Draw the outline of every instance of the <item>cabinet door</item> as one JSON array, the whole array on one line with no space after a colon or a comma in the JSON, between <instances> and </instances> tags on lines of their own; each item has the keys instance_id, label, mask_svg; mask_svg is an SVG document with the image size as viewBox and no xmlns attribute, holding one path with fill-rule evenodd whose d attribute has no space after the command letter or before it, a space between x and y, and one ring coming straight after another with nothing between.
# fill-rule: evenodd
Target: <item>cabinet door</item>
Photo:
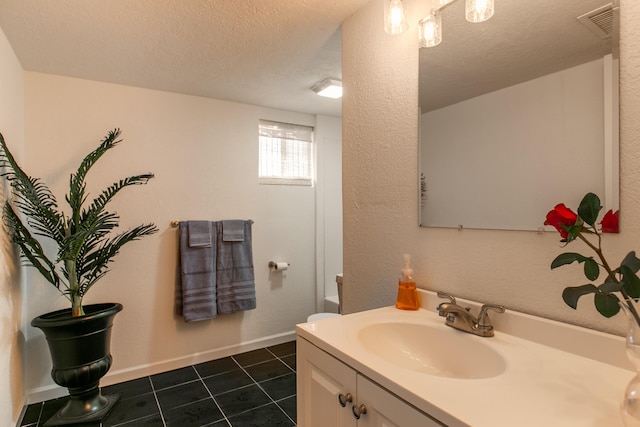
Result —
<instances>
[{"instance_id":1,"label":"cabinet door","mask_svg":"<svg viewBox=\"0 0 640 427\"><path fill-rule=\"evenodd\" d=\"M357 399L353 402L356 408L363 404L366 406L366 413L361 415L358 421L358 427L438 427L445 426L424 414L373 382L358 374L357 382L358 392Z\"/></svg>"},{"instance_id":2,"label":"cabinet door","mask_svg":"<svg viewBox=\"0 0 640 427\"><path fill-rule=\"evenodd\" d=\"M351 412L352 403L347 403L343 408L339 402L339 394L344 396L350 393L355 400L356 388L356 373L353 369L301 338L297 338L297 427L356 427L356 421Z\"/></svg>"}]
</instances>

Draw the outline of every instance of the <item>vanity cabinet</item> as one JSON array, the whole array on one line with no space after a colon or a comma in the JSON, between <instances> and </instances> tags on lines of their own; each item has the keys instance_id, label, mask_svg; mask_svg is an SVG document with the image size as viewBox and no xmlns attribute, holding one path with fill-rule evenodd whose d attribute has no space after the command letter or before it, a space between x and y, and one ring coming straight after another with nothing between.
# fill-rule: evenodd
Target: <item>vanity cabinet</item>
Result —
<instances>
[{"instance_id":1,"label":"vanity cabinet","mask_svg":"<svg viewBox=\"0 0 640 427\"><path fill-rule=\"evenodd\" d=\"M329 354L299 336L297 342L297 427L412 427L416 426L427 427L440 427L445 426L423 413Z\"/></svg>"}]
</instances>

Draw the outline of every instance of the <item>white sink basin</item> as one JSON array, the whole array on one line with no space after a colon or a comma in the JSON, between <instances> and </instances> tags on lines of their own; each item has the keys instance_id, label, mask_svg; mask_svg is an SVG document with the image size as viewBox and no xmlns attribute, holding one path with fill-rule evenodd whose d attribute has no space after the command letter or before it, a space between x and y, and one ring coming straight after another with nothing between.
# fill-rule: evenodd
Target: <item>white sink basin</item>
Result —
<instances>
[{"instance_id":1,"label":"white sink basin","mask_svg":"<svg viewBox=\"0 0 640 427\"><path fill-rule=\"evenodd\" d=\"M477 379L494 377L504 372L506 368L506 363L502 356L480 340L489 338L481 338L441 325L435 326L413 323L388 322L364 325L357 333L357 339L368 351L397 366L413 371L443 377L465 379Z\"/></svg>"}]
</instances>

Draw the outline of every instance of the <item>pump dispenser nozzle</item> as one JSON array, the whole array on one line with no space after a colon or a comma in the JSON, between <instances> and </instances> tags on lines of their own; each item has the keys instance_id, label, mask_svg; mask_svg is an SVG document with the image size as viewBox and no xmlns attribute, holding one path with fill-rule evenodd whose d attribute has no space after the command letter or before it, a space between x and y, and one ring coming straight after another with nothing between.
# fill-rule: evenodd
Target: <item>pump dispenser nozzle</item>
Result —
<instances>
[{"instance_id":1,"label":"pump dispenser nozzle","mask_svg":"<svg viewBox=\"0 0 640 427\"><path fill-rule=\"evenodd\" d=\"M404 267L401 272L403 277L406 278L412 278L414 272L412 268L410 267L411 257L408 253L403 255L404 261Z\"/></svg>"}]
</instances>

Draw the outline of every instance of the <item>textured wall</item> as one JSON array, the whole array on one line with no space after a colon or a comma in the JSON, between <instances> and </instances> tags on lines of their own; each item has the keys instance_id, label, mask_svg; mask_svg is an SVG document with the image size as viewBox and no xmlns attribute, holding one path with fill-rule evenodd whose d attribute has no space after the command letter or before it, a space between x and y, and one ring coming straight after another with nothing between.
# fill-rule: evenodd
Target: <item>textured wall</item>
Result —
<instances>
[{"instance_id":1,"label":"textured wall","mask_svg":"<svg viewBox=\"0 0 640 427\"><path fill-rule=\"evenodd\" d=\"M4 384L0 389L0 424L5 426L14 425L23 406L24 398L22 351L22 338L20 333L22 300L19 287L19 264L3 225L0 229L0 384ZM24 141L24 98L23 89L24 83L22 69L2 30L0 30L0 98L0 130L6 141L10 141L16 149L15 156L22 159ZM0 186L0 204L4 205L6 188L3 182Z\"/></svg>"},{"instance_id":2,"label":"textured wall","mask_svg":"<svg viewBox=\"0 0 640 427\"><path fill-rule=\"evenodd\" d=\"M419 287L447 292L479 301L504 304L507 308L607 331L621 332L624 320L621 315L613 319L603 319L586 299L576 312L562 303L561 292L565 286L582 285L584 280L579 267L550 271L549 264L562 250L556 233L477 230L423 229L418 228L417 132L418 53L415 22L426 13L426 5L416 0L408 0L411 29L400 36L391 36L384 33L382 25L383 2L374 0L343 24L343 77L345 92L343 103L344 279L349 286L345 288L345 309L350 312L393 304L403 253L412 253ZM640 16L640 4L633 0L622 0L621 51L621 234L607 236L604 246L609 258L616 263L630 250L640 250L640 81L640 30L636 24ZM588 250L576 242L570 249L587 254Z\"/></svg>"}]
</instances>

